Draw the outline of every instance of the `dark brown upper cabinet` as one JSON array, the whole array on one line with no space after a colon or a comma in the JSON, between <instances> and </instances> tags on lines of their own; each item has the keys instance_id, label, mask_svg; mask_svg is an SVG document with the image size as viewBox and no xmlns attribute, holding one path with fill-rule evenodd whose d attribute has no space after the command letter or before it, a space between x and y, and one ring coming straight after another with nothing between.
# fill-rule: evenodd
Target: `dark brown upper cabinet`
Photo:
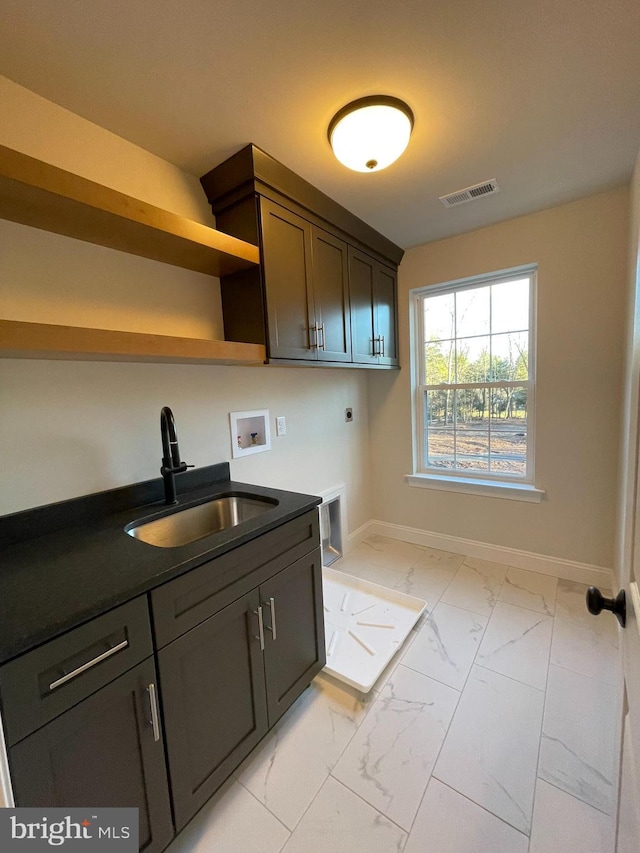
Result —
<instances>
[{"instance_id":1,"label":"dark brown upper cabinet","mask_svg":"<svg viewBox=\"0 0 640 853\"><path fill-rule=\"evenodd\" d=\"M368 255L350 247L349 252L349 273L351 300L351 321L353 356L353 361L358 363L391 366L398 366L397 335L396 331L397 317L397 275L396 271L380 263Z\"/></svg>"},{"instance_id":2,"label":"dark brown upper cabinet","mask_svg":"<svg viewBox=\"0 0 640 853\"><path fill-rule=\"evenodd\" d=\"M315 322L311 273L311 227L309 223L284 208L261 198L260 206L262 229L262 255L263 275L266 299L269 355L274 358L295 359L317 358L313 326Z\"/></svg>"},{"instance_id":3,"label":"dark brown upper cabinet","mask_svg":"<svg viewBox=\"0 0 640 853\"><path fill-rule=\"evenodd\" d=\"M276 203L262 197L260 204L262 231L263 276L266 299L269 354L275 358L338 362L351 360L351 343L349 323L347 244Z\"/></svg>"},{"instance_id":4,"label":"dark brown upper cabinet","mask_svg":"<svg viewBox=\"0 0 640 853\"><path fill-rule=\"evenodd\" d=\"M222 232L260 244L261 266L220 278L226 339L266 345L269 363L361 367L397 367L397 268L404 251L254 145L248 146L200 179ZM367 257L375 271L371 273L368 294L358 270L350 262L351 256ZM364 319L367 309L371 316L370 324Z\"/></svg>"},{"instance_id":5,"label":"dark brown upper cabinet","mask_svg":"<svg viewBox=\"0 0 640 853\"><path fill-rule=\"evenodd\" d=\"M344 241L317 227L312 224L312 276L314 295L315 348L317 352L319 361L346 362L351 361L351 340L349 314L350 310L348 278L348 246Z\"/></svg>"}]
</instances>

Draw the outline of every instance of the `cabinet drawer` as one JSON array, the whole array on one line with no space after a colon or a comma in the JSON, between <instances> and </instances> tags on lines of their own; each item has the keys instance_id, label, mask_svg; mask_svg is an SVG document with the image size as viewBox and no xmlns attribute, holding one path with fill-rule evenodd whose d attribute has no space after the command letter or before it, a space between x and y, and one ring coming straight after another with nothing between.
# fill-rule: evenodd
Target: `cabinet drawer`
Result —
<instances>
[{"instance_id":1,"label":"cabinet drawer","mask_svg":"<svg viewBox=\"0 0 640 853\"><path fill-rule=\"evenodd\" d=\"M188 631L296 560L318 547L319 543L318 513L315 509L261 536L153 591L151 597L157 647L162 647Z\"/></svg>"},{"instance_id":2,"label":"cabinet drawer","mask_svg":"<svg viewBox=\"0 0 640 853\"><path fill-rule=\"evenodd\" d=\"M2 701L3 717L8 744L12 745L87 697L153 653L147 599L142 596L69 632L22 656L0 668L0 697Z\"/></svg>"}]
</instances>

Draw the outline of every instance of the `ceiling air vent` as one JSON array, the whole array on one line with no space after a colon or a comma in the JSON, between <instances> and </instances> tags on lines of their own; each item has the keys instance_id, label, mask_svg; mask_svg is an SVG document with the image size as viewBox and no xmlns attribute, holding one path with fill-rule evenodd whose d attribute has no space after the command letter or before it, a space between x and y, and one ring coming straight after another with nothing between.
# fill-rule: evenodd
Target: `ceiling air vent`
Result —
<instances>
[{"instance_id":1,"label":"ceiling air vent","mask_svg":"<svg viewBox=\"0 0 640 853\"><path fill-rule=\"evenodd\" d=\"M466 203L490 194L494 194L500 191L496 179L490 179L490 180L438 198L445 207L452 207Z\"/></svg>"}]
</instances>

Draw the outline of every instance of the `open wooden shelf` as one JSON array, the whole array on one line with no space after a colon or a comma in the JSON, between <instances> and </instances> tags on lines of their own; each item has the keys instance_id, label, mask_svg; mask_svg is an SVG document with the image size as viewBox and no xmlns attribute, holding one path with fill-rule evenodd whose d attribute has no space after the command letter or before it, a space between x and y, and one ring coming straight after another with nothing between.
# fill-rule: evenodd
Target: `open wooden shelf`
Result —
<instances>
[{"instance_id":1,"label":"open wooden shelf","mask_svg":"<svg viewBox=\"0 0 640 853\"><path fill-rule=\"evenodd\" d=\"M245 269L259 263L259 251L256 246L84 178L4 146L0 146L0 217L23 224L214 276L221 276Z\"/></svg>"},{"instance_id":2,"label":"open wooden shelf","mask_svg":"<svg viewBox=\"0 0 640 853\"><path fill-rule=\"evenodd\" d=\"M188 338L130 332L6 320L0 320L0 357L7 358L62 359L104 361L216 364L237 365L263 364L266 358L265 346L256 344Z\"/></svg>"}]
</instances>

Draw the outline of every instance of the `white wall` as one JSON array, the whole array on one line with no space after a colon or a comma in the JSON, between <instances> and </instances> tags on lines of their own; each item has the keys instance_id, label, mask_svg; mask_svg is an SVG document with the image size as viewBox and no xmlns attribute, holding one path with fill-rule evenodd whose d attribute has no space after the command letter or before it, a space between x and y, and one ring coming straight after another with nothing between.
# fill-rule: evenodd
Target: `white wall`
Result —
<instances>
[{"instance_id":1,"label":"white wall","mask_svg":"<svg viewBox=\"0 0 640 853\"><path fill-rule=\"evenodd\" d=\"M374 517L382 521L611 569L613 562L626 297L629 189L622 188L413 249L405 254L399 276L400 357L405 368L399 374L372 378L370 382L370 408L374 481ZM405 483L404 475L412 472L410 401L409 289L538 262L538 330L536 418L536 484L547 492L541 504L414 488Z\"/></svg>"},{"instance_id":2,"label":"white wall","mask_svg":"<svg viewBox=\"0 0 640 853\"><path fill-rule=\"evenodd\" d=\"M356 371L233 367L5 360L0 378L0 433L3 437L2 488L0 492L0 513L12 511L159 476L161 452L159 416L161 406L170 404L175 415L183 460L199 466L232 459L228 412L269 407L271 416L284 415L287 420L287 436L277 438L272 420L272 450L230 462L233 479L315 494L343 481L348 484L350 526L359 526L371 517L368 500L368 434L366 414L366 385ZM353 405L357 419L352 425L344 422L344 407Z\"/></svg>"},{"instance_id":3,"label":"white wall","mask_svg":"<svg viewBox=\"0 0 640 853\"><path fill-rule=\"evenodd\" d=\"M272 450L231 462L234 479L317 494L345 481L347 485L349 528L354 529L371 518L370 498L367 381L364 371L296 368L104 363L2 359L0 363L0 432L2 443L0 514L159 476L160 459L159 414L162 405L171 405L176 418L183 459L199 466L232 459L228 412L261 408L287 418L287 436L272 438ZM0 220L0 318L210 338L222 338L219 284L214 278ZM0 142L175 212L214 224L197 178L0 77ZM345 424L344 407L354 407L355 423Z\"/></svg>"}]
</instances>

